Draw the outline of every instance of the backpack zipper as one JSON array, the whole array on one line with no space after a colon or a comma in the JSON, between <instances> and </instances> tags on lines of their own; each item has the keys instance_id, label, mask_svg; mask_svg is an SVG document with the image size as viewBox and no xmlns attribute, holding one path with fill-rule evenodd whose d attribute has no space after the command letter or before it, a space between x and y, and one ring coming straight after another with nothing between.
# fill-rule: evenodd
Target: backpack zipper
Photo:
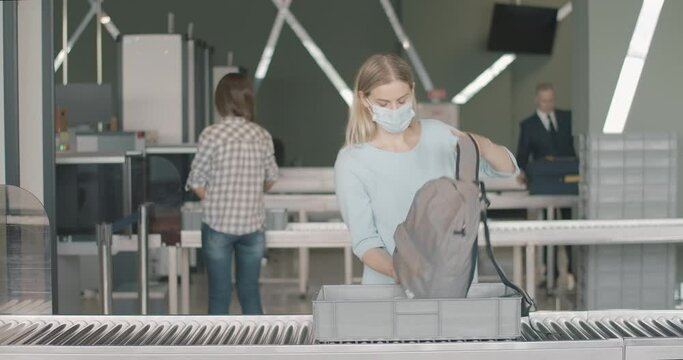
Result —
<instances>
[{"instance_id":1,"label":"backpack zipper","mask_svg":"<svg viewBox=\"0 0 683 360\"><path fill-rule=\"evenodd\" d=\"M465 236L465 227L464 227L460 230L454 230L453 233L454 235L458 235Z\"/></svg>"}]
</instances>

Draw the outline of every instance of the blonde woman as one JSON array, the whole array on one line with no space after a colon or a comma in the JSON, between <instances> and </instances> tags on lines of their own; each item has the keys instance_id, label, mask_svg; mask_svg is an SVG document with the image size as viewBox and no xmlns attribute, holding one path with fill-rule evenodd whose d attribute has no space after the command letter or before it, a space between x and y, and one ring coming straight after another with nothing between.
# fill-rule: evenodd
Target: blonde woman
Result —
<instances>
[{"instance_id":1,"label":"blonde woman","mask_svg":"<svg viewBox=\"0 0 683 360\"><path fill-rule=\"evenodd\" d=\"M347 126L345 147L339 152L335 165L336 191L343 218L350 230L353 243L353 252L365 263L362 284L389 284L397 282L392 260L395 245L393 235L397 226L405 220L415 194L427 181L444 176L455 177L457 130L438 120L418 119L415 115L415 87L413 75L409 65L401 58L392 54L370 56L361 67L355 81L354 98ZM504 177L516 176L519 171L514 156L504 147L493 143L485 137L474 135L480 149L482 158L480 172L483 176Z\"/></svg>"}]
</instances>

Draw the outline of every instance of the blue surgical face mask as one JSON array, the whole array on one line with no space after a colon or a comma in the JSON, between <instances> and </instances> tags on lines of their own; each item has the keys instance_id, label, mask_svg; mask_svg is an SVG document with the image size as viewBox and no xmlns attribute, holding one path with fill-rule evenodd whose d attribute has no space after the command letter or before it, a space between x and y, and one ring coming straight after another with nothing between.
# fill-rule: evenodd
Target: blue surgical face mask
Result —
<instances>
[{"instance_id":1,"label":"blue surgical face mask","mask_svg":"<svg viewBox=\"0 0 683 360\"><path fill-rule=\"evenodd\" d=\"M402 133L407 129L415 115L411 102L406 102L405 104L396 109L391 109L372 104L373 120L385 130L391 133Z\"/></svg>"}]
</instances>

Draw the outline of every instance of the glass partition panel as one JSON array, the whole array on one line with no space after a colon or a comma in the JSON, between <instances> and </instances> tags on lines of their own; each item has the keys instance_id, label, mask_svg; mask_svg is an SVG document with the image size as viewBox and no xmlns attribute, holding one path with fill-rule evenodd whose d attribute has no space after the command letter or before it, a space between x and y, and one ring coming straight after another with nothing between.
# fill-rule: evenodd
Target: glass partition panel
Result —
<instances>
[{"instance_id":1,"label":"glass partition panel","mask_svg":"<svg viewBox=\"0 0 683 360\"><path fill-rule=\"evenodd\" d=\"M40 201L28 191L17 187L6 185L0 185L0 314L50 314L52 310L51 258L50 241L51 236L49 219Z\"/></svg>"}]
</instances>

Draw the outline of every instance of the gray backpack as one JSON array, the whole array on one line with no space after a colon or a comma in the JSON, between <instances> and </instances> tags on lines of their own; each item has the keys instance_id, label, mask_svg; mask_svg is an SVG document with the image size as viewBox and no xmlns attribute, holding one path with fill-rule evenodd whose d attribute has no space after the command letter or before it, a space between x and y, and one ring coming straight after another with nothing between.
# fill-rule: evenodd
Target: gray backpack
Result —
<instances>
[{"instance_id":1,"label":"gray backpack","mask_svg":"<svg viewBox=\"0 0 683 360\"><path fill-rule=\"evenodd\" d=\"M409 295L418 298L465 298L474 277L478 255L478 235L480 223L484 222L488 253L503 283L523 296L526 303L522 311L527 313L533 302L524 291L509 281L496 262L491 248L486 217L488 203L483 182L479 182L479 150L474 140L470 134L461 135L457 145L456 178L443 177L427 182L417 192L405 221L397 227L394 235L396 247L393 257L394 268L401 284Z\"/></svg>"}]
</instances>

